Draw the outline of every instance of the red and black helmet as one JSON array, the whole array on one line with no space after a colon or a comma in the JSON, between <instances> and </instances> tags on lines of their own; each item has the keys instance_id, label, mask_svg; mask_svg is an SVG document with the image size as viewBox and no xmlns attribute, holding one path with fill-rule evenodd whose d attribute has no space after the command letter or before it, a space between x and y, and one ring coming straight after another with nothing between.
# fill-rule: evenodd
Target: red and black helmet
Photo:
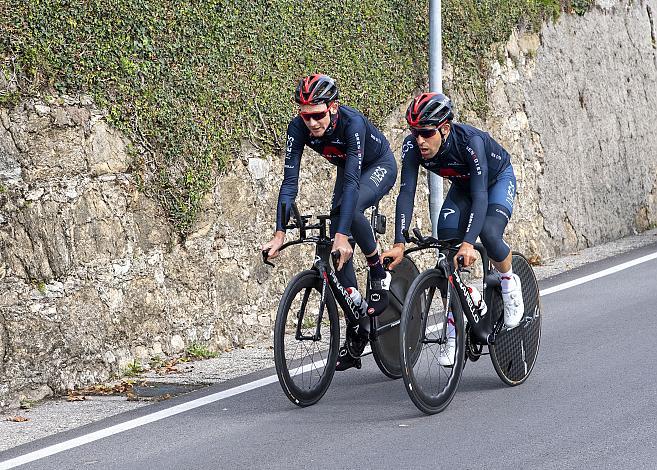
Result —
<instances>
[{"instance_id":1,"label":"red and black helmet","mask_svg":"<svg viewBox=\"0 0 657 470\"><path fill-rule=\"evenodd\" d=\"M452 104L450 99L446 96L440 93L423 93L412 100L406 112L406 119L410 127L421 127L434 125L439 126L445 122L453 118Z\"/></svg>"},{"instance_id":2,"label":"red and black helmet","mask_svg":"<svg viewBox=\"0 0 657 470\"><path fill-rule=\"evenodd\" d=\"M294 98L299 105L314 105L324 103L330 103L338 98L338 89L334 80L327 75L321 74L313 74L301 79L296 88Z\"/></svg>"}]
</instances>

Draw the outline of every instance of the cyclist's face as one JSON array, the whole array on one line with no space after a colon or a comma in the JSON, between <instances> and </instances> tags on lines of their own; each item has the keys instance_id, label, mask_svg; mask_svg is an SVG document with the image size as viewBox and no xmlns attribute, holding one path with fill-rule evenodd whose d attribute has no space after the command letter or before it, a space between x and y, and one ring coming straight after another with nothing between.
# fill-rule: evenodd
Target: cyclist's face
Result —
<instances>
[{"instance_id":1,"label":"cyclist's face","mask_svg":"<svg viewBox=\"0 0 657 470\"><path fill-rule=\"evenodd\" d=\"M333 102L329 108L327 104L309 105L300 105L299 114L301 115L306 126L314 137L319 137L323 136L330 124L330 114L334 114L337 107L337 105Z\"/></svg>"},{"instance_id":2,"label":"cyclist's face","mask_svg":"<svg viewBox=\"0 0 657 470\"><path fill-rule=\"evenodd\" d=\"M436 126L429 126L431 127L421 128L418 133L417 131L415 136L422 158L429 159L436 155L440 149L442 142L440 131ZM441 126L442 133L446 138L449 133L450 127L449 123L446 123ZM435 131L432 136L430 131Z\"/></svg>"}]
</instances>

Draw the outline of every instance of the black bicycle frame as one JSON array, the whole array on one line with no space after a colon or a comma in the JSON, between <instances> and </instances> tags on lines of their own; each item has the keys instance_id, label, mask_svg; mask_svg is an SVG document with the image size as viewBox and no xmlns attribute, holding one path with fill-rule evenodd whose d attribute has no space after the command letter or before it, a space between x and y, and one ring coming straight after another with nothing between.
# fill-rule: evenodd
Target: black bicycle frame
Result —
<instances>
[{"instance_id":1,"label":"black bicycle frame","mask_svg":"<svg viewBox=\"0 0 657 470\"><path fill-rule=\"evenodd\" d=\"M460 275L459 269L455 269L450 273L451 269L451 265L444 260L440 260L437 264L437 268L442 264L443 271L446 275L449 282L454 288L458 296L464 314L469 322L471 337L476 344L494 344L495 334L495 329L499 319L499 316L489 308L486 314L482 316L481 311L475 304L469 291L462 279ZM491 274L489 266L489 258L485 249L481 244L475 242L474 247L479 253L481 257L484 273L484 282L482 296L487 305L491 305L491 289L495 288L499 286L499 279Z\"/></svg>"},{"instance_id":2,"label":"black bicycle frame","mask_svg":"<svg viewBox=\"0 0 657 470\"><path fill-rule=\"evenodd\" d=\"M322 312L326 301L326 287L328 286L332 292L334 297L339 305L345 313L350 324L354 324L358 325L358 322L365 313L360 311L346 290L341 284L338 279L334 269L329 266L331 255L329 246L318 243L316 247L315 261L313 266L318 272L322 281L322 287L320 313Z\"/></svg>"},{"instance_id":3,"label":"black bicycle frame","mask_svg":"<svg viewBox=\"0 0 657 470\"><path fill-rule=\"evenodd\" d=\"M453 267L448 259L455 255L460 244L448 241L440 241L432 237L424 238L416 227L413 231L417 238L410 237L407 230L403 232L406 240L419 245L404 252L406 254L430 248L438 249L440 253L435 269L440 270L447 281L454 287L464 314L468 321L470 326L471 337L476 344L494 344L496 329L499 321L500 315L490 309L482 317L480 309L476 307L467 287L461 278L458 267ZM485 249L480 243L475 243L474 247L480 254L484 271L484 291L482 297L487 305L491 306L492 294L492 289L499 287L499 279L491 274L489 266L489 258ZM449 288L446 293L448 304L450 295Z\"/></svg>"}]
</instances>

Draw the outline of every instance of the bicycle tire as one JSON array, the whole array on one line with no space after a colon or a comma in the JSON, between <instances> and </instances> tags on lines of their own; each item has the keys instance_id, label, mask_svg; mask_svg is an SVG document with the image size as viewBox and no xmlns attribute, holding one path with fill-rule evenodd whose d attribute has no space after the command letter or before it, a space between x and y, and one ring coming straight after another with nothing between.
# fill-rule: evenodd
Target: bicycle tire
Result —
<instances>
[{"instance_id":1,"label":"bicycle tire","mask_svg":"<svg viewBox=\"0 0 657 470\"><path fill-rule=\"evenodd\" d=\"M402 368L400 362L400 345L399 336L401 315L406 295L412 283L419 274L419 270L410 258L404 257L392 272L390 291L390 303L388 307L380 316L376 318L375 325L378 329L392 324L392 328L378 334L376 340L370 344L375 362L383 374L392 379L398 379L402 377Z\"/></svg>"},{"instance_id":2,"label":"bicycle tire","mask_svg":"<svg viewBox=\"0 0 657 470\"><path fill-rule=\"evenodd\" d=\"M333 377L337 361L340 339L340 323L336 303L331 291L327 289L325 307L320 328L320 333L324 342L309 340L296 340L295 335L297 326L300 321L303 335L311 335L316 332L317 316L322 288L322 282L317 271L307 270L296 275L290 282L282 295L277 314L274 332L274 353L275 365L280 384L287 397L295 404L301 407L313 405L325 394ZM309 358L296 356L296 352L318 352L319 360L313 356ZM299 313L292 313L292 307ZM303 299L307 294L305 305ZM329 335L325 341L325 333Z\"/></svg>"},{"instance_id":3,"label":"bicycle tire","mask_svg":"<svg viewBox=\"0 0 657 470\"><path fill-rule=\"evenodd\" d=\"M514 252L512 259L514 273L518 275L521 281L525 314L519 326L510 330L506 330L502 327L503 321L501 317L494 343L489 346L490 357L497 374L503 382L511 386L521 385L530 375L536 362L540 345L542 317L538 284L534 272L526 258L522 254ZM500 290L496 290L491 297L493 302L491 306L497 312L503 312L503 303Z\"/></svg>"},{"instance_id":4,"label":"bicycle tire","mask_svg":"<svg viewBox=\"0 0 657 470\"><path fill-rule=\"evenodd\" d=\"M434 414L443 411L449 404L457 391L465 361L465 330L462 310L455 289L448 284L450 291L450 306L456 327L456 347L455 360L452 367L441 366L438 362L436 352L439 353L441 345L437 343L425 343L423 339L429 333L430 339L437 340L440 335L444 342L443 320L446 316L439 288L447 283L442 272L436 269L430 269L419 275L409 289L402 313L400 329L400 359L405 387L411 399L418 409L427 414ZM438 375L435 380L430 375L433 369ZM430 324L430 316L435 323ZM434 388L433 381L438 382ZM429 297L433 289L433 297Z\"/></svg>"}]
</instances>

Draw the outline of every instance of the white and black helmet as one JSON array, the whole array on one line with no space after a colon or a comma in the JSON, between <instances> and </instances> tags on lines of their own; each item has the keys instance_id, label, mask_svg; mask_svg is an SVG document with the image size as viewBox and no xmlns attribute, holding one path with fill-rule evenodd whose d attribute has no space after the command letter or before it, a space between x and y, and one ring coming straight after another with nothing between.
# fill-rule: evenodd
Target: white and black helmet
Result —
<instances>
[{"instance_id":1,"label":"white and black helmet","mask_svg":"<svg viewBox=\"0 0 657 470\"><path fill-rule=\"evenodd\" d=\"M410 127L440 126L445 122L454 118L451 100L446 96L440 93L423 93L412 100L406 112L406 119Z\"/></svg>"},{"instance_id":2,"label":"white and black helmet","mask_svg":"<svg viewBox=\"0 0 657 470\"><path fill-rule=\"evenodd\" d=\"M324 103L329 104L338 99L338 89L334 80L327 75L321 74L314 74L303 78L299 82L295 91L294 100L300 105L312 105Z\"/></svg>"}]
</instances>

